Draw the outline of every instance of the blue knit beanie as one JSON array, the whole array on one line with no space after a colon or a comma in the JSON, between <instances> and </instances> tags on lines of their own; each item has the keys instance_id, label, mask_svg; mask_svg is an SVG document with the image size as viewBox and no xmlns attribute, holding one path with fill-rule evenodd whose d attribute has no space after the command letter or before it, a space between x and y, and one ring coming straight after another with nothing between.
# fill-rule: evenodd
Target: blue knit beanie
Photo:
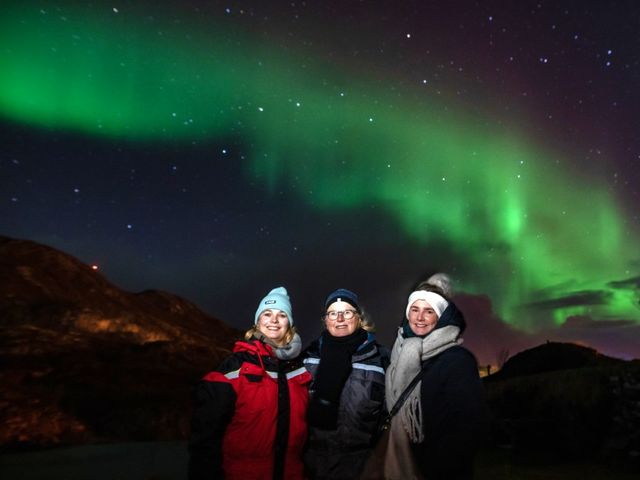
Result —
<instances>
[{"instance_id":1,"label":"blue knit beanie","mask_svg":"<svg viewBox=\"0 0 640 480\"><path fill-rule=\"evenodd\" d=\"M254 324L257 324L261 313L266 310L269 309L281 310L287 314L289 325L293 326L293 322L291 302L286 289L283 287L278 287L271 290L268 295L261 300L255 314L255 319Z\"/></svg>"},{"instance_id":2,"label":"blue knit beanie","mask_svg":"<svg viewBox=\"0 0 640 480\"><path fill-rule=\"evenodd\" d=\"M361 313L361 311L358 300L358 296L353 292L346 289L340 288L329 294L325 302L324 306L325 310L333 303L339 301L345 302L349 304L355 308L358 313Z\"/></svg>"}]
</instances>

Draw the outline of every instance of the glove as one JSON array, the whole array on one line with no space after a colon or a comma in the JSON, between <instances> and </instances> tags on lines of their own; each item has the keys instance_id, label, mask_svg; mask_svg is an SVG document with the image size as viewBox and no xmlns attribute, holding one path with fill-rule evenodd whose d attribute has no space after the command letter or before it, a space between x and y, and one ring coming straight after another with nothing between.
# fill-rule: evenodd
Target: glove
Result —
<instances>
[{"instance_id":1,"label":"glove","mask_svg":"<svg viewBox=\"0 0 640 480\"><path fill-rule=\"evenodd\" d=\"M318 429L325 430L337 430L338 409L338 405L320 398L312 398L307 411L307 420L309 425Z\"/></svg>"}]
</instances>

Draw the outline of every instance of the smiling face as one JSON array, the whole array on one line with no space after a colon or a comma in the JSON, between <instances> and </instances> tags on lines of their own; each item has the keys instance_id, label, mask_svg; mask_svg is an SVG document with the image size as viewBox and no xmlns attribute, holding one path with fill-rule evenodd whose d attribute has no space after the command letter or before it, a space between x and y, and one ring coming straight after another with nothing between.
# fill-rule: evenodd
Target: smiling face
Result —
<instances>
[{"instance_id":1,"label":"smiling face","mask_svg":"<svg viewBox=\"0 0 640 480\"><path fill-rule=\"evenodd\" d=\"M280 310L274 309L267 309L261 313L258 319L258 328L261 333L273 341L276 345L281 346L284 344L284 339L289 327L289 321L286 313Z\"/></svg>"},{"instance_id":2,"label":"smiling face","mask_svg":"<svg viewBox=\"0 0 640 480\"><path fill-rule=\"evenodd\" d=\"M408 322L411 329L416 336L423 336L431 332L435 327L438 320L438 316L436 312L426 300L416 300L409 309L408 316Z\"/></svg>"},{"instance_id":3,"label":"smiling face","mask_svg":"<svg viewBox=\"0 0 640 480\"><path fill-rule=\"evenodd\" d=\"M327 330L333 337L341 337L349 335L355 332L359 325L360 318L354 307L348 303L340 301L338 301L329 305L325 313L324 321Z\"/></svg>"}]
</instances>

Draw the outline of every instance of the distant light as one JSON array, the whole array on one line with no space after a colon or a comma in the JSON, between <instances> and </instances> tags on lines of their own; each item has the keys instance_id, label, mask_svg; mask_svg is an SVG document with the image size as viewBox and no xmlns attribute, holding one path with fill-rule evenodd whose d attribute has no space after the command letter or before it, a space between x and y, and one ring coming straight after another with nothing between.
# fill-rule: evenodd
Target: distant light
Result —
<instances>
[{"instance_id":1,"label":"distant light","mask_svg":"<svg viewBox=\"0 0 640 480\"><path fill-rule=\"evenodd\" d=\"M92 266L91 264L91 269L94 270L94 271L99 269L98 265L93 264Z\"/></svg>"}]
</instances>

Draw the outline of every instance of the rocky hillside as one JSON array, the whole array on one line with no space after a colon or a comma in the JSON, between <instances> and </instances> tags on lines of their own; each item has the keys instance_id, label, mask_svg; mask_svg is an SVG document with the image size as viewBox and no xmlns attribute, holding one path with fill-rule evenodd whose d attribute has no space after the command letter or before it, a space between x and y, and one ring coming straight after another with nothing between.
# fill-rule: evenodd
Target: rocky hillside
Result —
<instances>
[{"instance_id":1,"label":"rocky hillside","mask_svg":"<svg viewBox=\"0 0 640 480\"><path fill-rule=\"evenodd\" d=\"M33 242L0 237L0 425L0 445L6 448L30 446L49 446L111 440L166 439L184 438L188 429L191 384L226 356L239 332L200 311L196 306L174 295L160 291L126 292L109 283L100 273L67 254Z\"/></svg>"}]
</instances>

